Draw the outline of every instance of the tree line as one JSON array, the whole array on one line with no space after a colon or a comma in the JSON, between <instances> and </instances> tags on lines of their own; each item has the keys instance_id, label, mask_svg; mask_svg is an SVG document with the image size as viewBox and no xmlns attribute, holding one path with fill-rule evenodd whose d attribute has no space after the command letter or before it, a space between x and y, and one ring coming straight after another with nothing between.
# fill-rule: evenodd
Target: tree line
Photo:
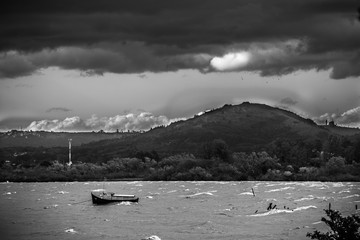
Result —
<instances>
[{"instance_id":1,"label":"tree line","mask_svg":"<svg viewBox=\"0 0 360 240\"><path fill-rule=\"evenodd\" d=\"M196 153L186 153L162 156L156 151L143 151L133 148L126 156L122 153L112 149L78 147L73 150L73 164L68 167L68 148L32 148L28 147L18 148L6 148L0 149L0 181L81 181L109 179L115 180L136 178L146 180L216 180L232 181L255 180L289 180L300 181L304 180L337 181L360 181L360 137L352 139L331 136L326 142L314 141L309 142L283 139L276 140L263 149L256 152L233 152L224 140L216 139L202 144Z\"/></svg>"}]
</instances>

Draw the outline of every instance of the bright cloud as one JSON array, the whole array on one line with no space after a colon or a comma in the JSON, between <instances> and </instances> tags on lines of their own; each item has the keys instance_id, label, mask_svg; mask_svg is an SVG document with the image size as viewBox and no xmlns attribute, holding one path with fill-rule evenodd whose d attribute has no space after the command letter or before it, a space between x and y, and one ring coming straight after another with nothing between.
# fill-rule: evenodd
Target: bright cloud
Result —
<instances>
[{"instance_id":1,"label":"bright cloud","mask_svg":"<svg viewBox=\"0 0 360 240\"><path fill-rule=\"evenodd\" d=\"M332 121L332 119L335 123L335 124L344 126L353 127L360 127L360 106L355 108L354 108L347 111L341 114L331 113L326 113L317 118L313 119L316 121L320 123L324 123L327 119L327 121Z\"/></svg>"},{"instance_id":2,"label":"bright cloud","mask_svg":"<svg viewBox=\"0 0 360 240\"><path fill-rule=\"evenodd\" d=\"M307 44L304 40L294 39L284 41L264 42L256 42L249 44L235 44L227 47L232 51L221 57L214 57L210 62L211 67L216 71L259 71L263 75L280 75L289 73L301 68L309 68L309 66L302 66L304 62L310 62L314 60L310 59L303 59L307 49ZM231 49L243 49L236 51Z\"/></svg>"},{"instance_id":3,"label":"bright cloud","mask_svg":"<svg viewBox=\"0 0 360 240\"><path fill-rule=\"evenodd\" d=\"M340 124L357 126L360 127L360 106L355 108L354 108L347 111L342 114L341 115L338 119L339 123Z\"/></svg>"},{"instance_id":4,"label":"bright cloud","mask_svg":"<svg viewBox=\"0 0 360 240\"><path fill-rule=\"evenodd\" d=\"M164 116L154 116L153 114L146 112L141 112L143 113L135 114L131 113L126 115L117 115L113 117L102 117L100 118L95 115L88 119L84 120L77 116L66 118L63 120L48 120L34 121L24 130L41 131L53 131L57 132L66 131L97 131L101 130L108 131L112 132L117 130L122 131L131 131L148 130L154 127L162 125L167 125L176 120L170 120Z\"/></svg>"},{"instance_id":5,"label":"bright cloud","mask_svg":"<svg viewBox=\"0 0 360 240\"><path fill-rule=\"evenodd\" d=\"M241 52L229 53L224 55L223 57L215 57L211 60L210 65L215 69L219 71L226 71L238 69L243 67L246 66L249 61L251 55L247 52L243 51Z\"/></svg>"}]
</instances>

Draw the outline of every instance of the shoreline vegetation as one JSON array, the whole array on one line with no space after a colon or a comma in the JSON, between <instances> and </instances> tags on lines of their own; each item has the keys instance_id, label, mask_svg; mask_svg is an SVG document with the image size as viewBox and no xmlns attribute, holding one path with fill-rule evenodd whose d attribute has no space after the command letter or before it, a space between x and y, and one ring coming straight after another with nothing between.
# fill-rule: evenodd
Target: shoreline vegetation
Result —
<instances>
[{"instance_id":1,"label":"shoreline vegetation","mask_svg":"<svg viewBox=\"0 0 360 240\"><path fill-rule=\"evenodd\" d=\"M151 181L338 181L360 181L360 163L357 155L349 154L345 157L322 151L313 152L309 157L303 159L297 147L297 152L293 149L288 149L284 151L270 154L266 151L256 152L231 152L224 140L217 139L202 146L199 156L188 153L177 154L160 158L156 151L146 152L139 151L128 157L112 156L108 159L97 156L96 158L80 158L82 152L75 152L73 165L69 166L67 162L66 149L61 149L65 153L61 154L58 148L29 148L25 149L13 148L1 149L0 176L0 182L41 182L64 181L132 181L136 180ZM288 157L283 155L288 153Z\"/></svg>"},{"instance_id":2,"label":"shoreline vegetation","mask_svg":"<svg viewBox=\"0 0 360 240\"><path fill-rule=\"evenodd\" d=\"M352 214L344 218L339 211L331 209L331 204L329 204L329 209L324 209L325 212L328 218L322 217L321 220L332 230L325 233L319 232L321 231L315 230L313 233L309 232L306 235L307 237L312 239L327 240L333 240L331 239L337 240L337 239L341 240L345 240L349 239L358 240L360 239L360 233L358 229L360 228L360 216L356 214Z\"/></svg>"}]
</instances>

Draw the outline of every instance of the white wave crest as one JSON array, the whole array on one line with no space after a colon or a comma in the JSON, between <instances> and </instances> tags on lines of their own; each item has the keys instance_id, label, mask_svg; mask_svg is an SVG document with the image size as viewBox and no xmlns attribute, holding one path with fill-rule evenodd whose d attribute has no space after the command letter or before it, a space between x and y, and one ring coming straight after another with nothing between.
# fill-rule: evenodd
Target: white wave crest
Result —
<instances>
[{"instance_id":1,"label":"white wave crest","mask_svg":"<svg viewBox=\"0 0 360 240\"><path fill-rule=\"evenodd\" d=\"M323 223L322 222L322 221L319 221L312 223L314 225Z\"/></svg>"},{"instance_id":2,"label":"white wave crest","mask_svg":"<svg viewBox=\"0 0 360 240\"><path fill-rule=\"evenodd\" d=\"M127 206L131 205L131 202L126 201L122 201L124 202L121 202L115 205L123 205Z\"/></svg>"},{"instance_id":3,"label":"white wave crest","mask_svg":"<svg viewBox=\"0 0 360 240\"><path fill-rule=\"evenodd\" d=\"M242 193L238 194L240 195L253 195L253 193L251 192L244 192Z\"/></svg>"},{"instance_id":4,"label":"white wave crest","mask_svg":"<svg viewBox=\"0 0 360 240\"><path fill-rule=\"evenodd\" d=\"M65 194L70 192L62 191L58 191L58 194Z\"/></svg>"},{"instance_id":5,"label":"white wave crest","mask_svg":"<svg viewBox=\"0 0 360 240\"><path fill-rule=\"evenodd\" d=\"M276 183L274 184L266 183L266 187L278 186L282 186L285 184L283 183Z\"/></svg>"},{"instance_id":6,"label":"white wave crest","mask_svg":"<svg viewBox=\"0 0 360 240\"><path fill-rule=\"evenodd\" d=\"M264 192L274 192L283 191L291 189L294 189L294 187L283 187L285 188L274 189L267 191Z\"/></svg>"},{"instance_id":7,"label":"white wave crest","mask_svg":"<svg viewBox=\"0 0 360 240\"><path fill-rule=\"evenodd\" d=\"M319 182L308 182L305 184L309 187L320 187L322 189L329 188L326 184Z\"/></svg>"},{"instance_id":8,"label":"white wave crest","mask_svg":"<svg viewBox=\"0 0 360 240\"><path fill-rule=\"evenodd\" d=\"M212 196L214 195L213 192L217 192L217 190L212 190L214 191L203 192L197 193L190 195L185 196L186 198L190 198L203 195L208 195Z\"/></svg>"},{"instance_id":9,"label":"white wave crest","mask_svg":"<svg viewBox=\"0 0 360 240\"><path fill-rule=\"evenodd\" d=\"M284 209L273 209L267 212L263 213L255 214L251 215L247 215L247 216L256 217L266 216L275 214L284 213L292 213L298 211L304 210L312 208L318 208L315 206L311 205L309 206L305 206L296 208L292 210Z\"/></svg>"},{"instance_id":10,"label":"white wave crest","mask_svg":"<svg viewBox=\"0 0 360 240\"><path fill-rule=\"evenodd\" d=\"M338 192L339 194L344 193L350 193L350 189L345 189L343 190L342 190Z\"/></svg>"},{"instance_id":11,"label":"white wave crest","mask_svg":"<svg viewBox=\"0 0 360 240\"><path fill-rule=\"evenodd\" d=\"M305 206L296 208L292 211L299 211L308 209L313 208L317 209L316 208L318 207L311 205L307 206Z\"/></svg>"},{"instance_id":12,"label":"white wave crest","mask_svg":"<svg viewBox=\"0 0 360 240\"><path fill-rule=\"evenodd\" d=\"M140 184L140 182L138 181L134 181L130 182L125 183L129 185L136 184Z\"/></svg>"},{"instance_id":13,"label":"white wave crest","mask_svg":"<svg viewBox=\"0 0 360 240\"><path fill-rule=\"evenodd\" d=\"M177 190L172 190L167 192L168 194L171 193L177 192Z\"/></svg>"},{"instance_id":14,"label":"white wave crest","mask_svg":"<svg viewBox=\"0 0 360 240\"><path fill-rule=\"evenodd\" d=\"M155 235L151 235L153 236L147 237L141 240L161 240L161 238Z\"/></svg>"},{"instance_id":15,"label":"white wave crest","mask_svg":"<svg viewBox=\"0 0 360 240\"><path fill-rule=\"evenodd\" d=\"M265 216L281 213L291 213L294 211L290 210L285 210L273 209L267 212L263 213L256 214L250 215L247 216L258 217Z\"/></svg>"},{"instance_id":16,"label":"white wave crest","mask_svg":"<svg viewBox=\"0 0 360 240\"><path fill-rule=\"evenodd\" d=\"M94 189L96 190L92 190L92 192L105 192L105 189Z\"/></svg>"},{"instance_id":17,"label":"white wave crest","mask_svg":"<svg viewBox=\"0 0 360 240\"><path fill-rule=\"evenodd\" d=\"M268 183L267 182L266 187L279 186L287 186L291 185L307 187L313 187L330 188L325 183L319 182L285 182L281 183Z\"/></svg>"},{"instance_id":18,"label":"white wave crest","mask_svg":"<svg viewBox=\"0 0 360 240\"><path fill-rule=\"evenodd\" d=\"M343 197L343 199L355 197L359 197L360 195L358 194L355 194L351 195Z\"/></svg>"},{"instance_id":19,"label":"white wave crest","mask_svg":"<svg viewBox=\"0 0 360 240\"><path fill-rule=\"evenodd\" d=\"M71 233L72 234L79 233L72 228L70 228L65 230L66 233Z\"/></svg>"},{"instance_id":20,"label":"white wave crest","mask_svg":"<svg viewBox=\"0 0 360 240\"><path fill-rule=\"evenodd\" d=\"M295 202L302 201L313 200L314 198L314 196L310 195L307 197L305 197L300 199L294 200Z\"/></svg>"}]
</instances>

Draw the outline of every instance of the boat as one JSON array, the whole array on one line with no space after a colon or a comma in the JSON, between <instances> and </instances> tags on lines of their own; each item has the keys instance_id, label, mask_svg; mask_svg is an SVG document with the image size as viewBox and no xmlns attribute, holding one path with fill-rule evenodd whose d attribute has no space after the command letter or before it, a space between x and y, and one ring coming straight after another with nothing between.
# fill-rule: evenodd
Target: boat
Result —
<instances>
[{"instance_id":1,"label":"boat","mask_svg":"<svg viewBox=\"0 0 360 240\"><path fill-rule=\"evenodd\" d=\"M114 202L137 202L139 201L139 197L137 197L134 195L114 194L116 193L110 192L91 192L92 200L93 204L106 204Z\"/></svg>"}]
</instances>

